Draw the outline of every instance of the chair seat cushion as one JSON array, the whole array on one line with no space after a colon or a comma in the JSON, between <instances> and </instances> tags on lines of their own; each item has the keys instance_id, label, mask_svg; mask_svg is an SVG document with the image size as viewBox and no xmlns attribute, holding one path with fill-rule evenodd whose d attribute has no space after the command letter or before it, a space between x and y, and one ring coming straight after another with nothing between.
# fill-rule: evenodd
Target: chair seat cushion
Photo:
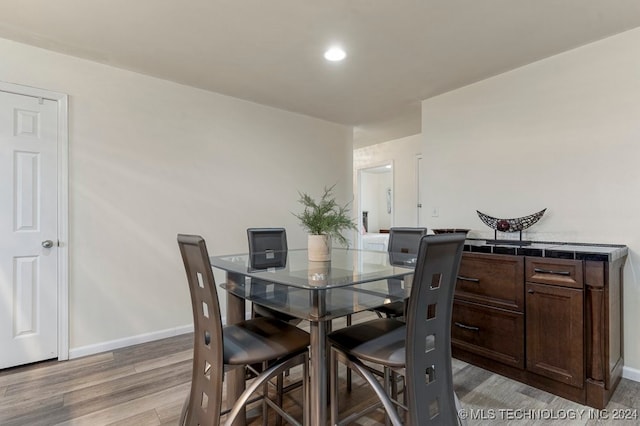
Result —
<instances>
[{"instance_id":1,"label":"chair seat cushion","mask_svg":"<svg viewBox=\"0 0 640 426\"><path fill-rule=\"evenodd\" d=\"M223 328L224 350L223 363L231 365L239 365L252 364L279 358L286 355L306 350L310 342L309 334L301 329L281 321L270 318L255 318L232 325Z\"/></svg>"},{"instance_id":2,"label":"chair seat cushion","mask_svg":"<svg viewBox=\"0 0 640 426\"><path fill-rule=\"evenodd\" d=\"M403 322L394 319L382 318L344 328L328 334L330 344L345 352L349 353L362 360L376 363L394 368L401 368L405 366L405 349L406 327Z\"/></svg>"}]
</instances>

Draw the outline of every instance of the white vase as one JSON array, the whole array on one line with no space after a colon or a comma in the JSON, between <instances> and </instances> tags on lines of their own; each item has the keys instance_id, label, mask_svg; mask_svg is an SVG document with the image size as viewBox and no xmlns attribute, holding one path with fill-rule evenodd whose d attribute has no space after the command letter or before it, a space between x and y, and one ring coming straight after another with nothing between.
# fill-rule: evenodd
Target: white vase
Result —
<instances>
[{"instance_id":1,"label":"white vase","mask_svg":"<svg viewBox=\"0 0 640 426\"><path fill-rule=\"evenodd\" d=\"M331 257L331 239L329 235L316 235L308 234L308 261L317 261L321 262L326 261L330 261Z\"/></svg>"}]
</instances>

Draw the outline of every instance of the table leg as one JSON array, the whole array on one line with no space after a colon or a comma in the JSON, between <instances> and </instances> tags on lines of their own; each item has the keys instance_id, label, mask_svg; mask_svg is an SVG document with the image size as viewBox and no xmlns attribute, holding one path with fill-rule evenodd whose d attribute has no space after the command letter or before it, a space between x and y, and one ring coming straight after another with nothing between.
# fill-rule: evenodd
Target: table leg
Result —
<instances>
[{"instance_id":1,"label":"table leg","mask_svg":"<svg viewBox=\"0 0 640 426\"><path fill-rule=\"evenodd\" d=\"M311 365L310 374L310 424L314 426L322 426L326 425L327 393L327 347L326 343L327 325L326 321L312 321L310 324L310 361Z\"/></svg>"},{"instance_id":2,"label":"table leg","mask_svg":"<svg viewBox=\"0 0 640 426\"><path fill-rule=\"evenodd\" d=\"M310 306L311 310L310 315L310 399L310 425L315 426L326 426L327 416L328 376L327 335L330 330L330 322L324 320L326 313L326 300L327 294L326 290L317 289L310 292Z\"/></svg>"},{"instance_id":3,"label":"table leg","mask_svg":"<svg viewBox=\"0 0 640 426\"><path fill-rule=\"evenodd\" d=\"M237 401L245 388L245 368L235 368L227 373L226 381L227 385L227 401ZM227 321L227 325L235 324L245 319L245 300L232 294L231 292L227 291L227 311L226 315ZM227 286L240 285L244 283L244 277L236 274L227 273ZM233 423L234 426L244 426L246 423L246 414L244 408Z\"/></svg>"}]
</instances>

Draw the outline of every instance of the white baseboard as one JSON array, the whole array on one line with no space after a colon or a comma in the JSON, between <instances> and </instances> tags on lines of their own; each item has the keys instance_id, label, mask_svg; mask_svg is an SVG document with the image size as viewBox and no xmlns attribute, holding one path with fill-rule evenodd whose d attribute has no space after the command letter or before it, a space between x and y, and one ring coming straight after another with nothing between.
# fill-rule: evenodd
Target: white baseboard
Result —
<instances>
[{"instance_id":1,"label":"white baseboard","mask_svg":"<svg viewBox=\"0 0 640 426\"><path fill-rule=\"evenodd\" d=\"M69 359L72 359L95 354L134 345L139 344L188 333L193 332L194 328L193 324L183 326L134 336L99 343L76 348L71 348L69 351Z\"/></svg>"},{"instance_id":2,"label":"white baseboard","mask_svg":"<svg viewBox=\"0 0 640 426\"><path fill-rule=\"evenodd\" d=\"M68 354L68 359L72 359L95 354L134 345L153 341L188 333L193 332L194 328L193 324L158 331L99 343L76 348L70 348ZM245 318L250 318L251 311L245 312ZM222 321L224 326L227 322L223 315Z\"/></svg>"},{"instance_id":3,"label":"white baseboard","mask_svg":"<svg viewBox=\"0 0 640 426\"><path fill-rule=\"evenodd\" d=\"M640 370L625 366L624 365L622 373L622 377L633 381L640 382Z\"/></svg>"}]
</instances>

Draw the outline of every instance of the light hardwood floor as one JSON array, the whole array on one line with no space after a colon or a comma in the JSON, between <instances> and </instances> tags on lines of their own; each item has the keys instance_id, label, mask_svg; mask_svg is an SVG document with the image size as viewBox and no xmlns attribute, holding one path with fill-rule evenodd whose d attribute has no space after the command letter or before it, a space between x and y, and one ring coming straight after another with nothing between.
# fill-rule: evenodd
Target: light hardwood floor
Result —
<instances>
[{"instance_id":1,"label":"light hardwood floor","mask_svg":"<svg viewBox=\"0 0 640 426\"><path fill-rule=\"evenodd\" d=\"M157 425L176 425L182 405L189 388L192 335L184 335L64 362L51 361L0 371L0 426L30 425L129 425L134 426ZM454 384L464 409L478 418L468 420L469 425L515 424L520 425L548 425L640 424L640 420L616 421L598 421L588 418L601 413L454 359ZM640 383L623 379L608 407L610 413L617 409L628 409L640 416ZM354 390L349 394L342 391L340 402L341 412L348 413L362 410L373 398L371 391L354 374ZM548 415L561 416L560 412L575 413L577 419L568 421L564 419L551 421L547 418L536 420L509 420L506 416ZM301 412L297 401L299 395L294 392L285 401L288 410L296 416ZM361 420L358 424L380 424L384 418L379 411ZM259 425L261 420L255 416L249 424ZM300 373L294 369L291 379ZM585 410L579 419L580 410Z\"/></svg>"}]
</instances>

